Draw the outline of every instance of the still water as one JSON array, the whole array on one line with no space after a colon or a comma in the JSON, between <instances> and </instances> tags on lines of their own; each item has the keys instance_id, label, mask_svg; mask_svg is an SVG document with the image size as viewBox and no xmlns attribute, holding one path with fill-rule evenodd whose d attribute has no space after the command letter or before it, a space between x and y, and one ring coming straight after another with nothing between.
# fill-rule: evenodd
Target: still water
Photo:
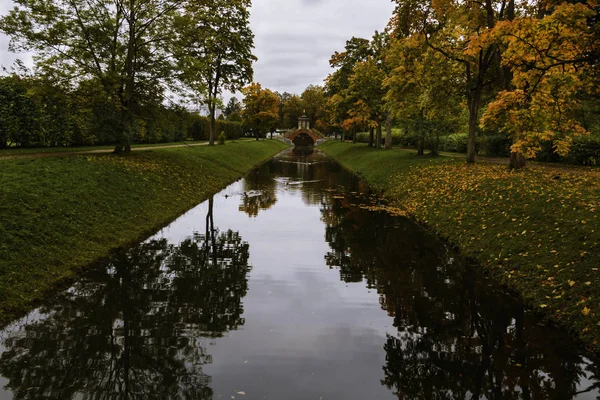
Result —
<instances>
[{"instance_id":1,"label":"still water","mask_svg":"<svg viewBox=\"0 0 600 400\"><path fill-rule=\"evenodd\" d=\"M56 294L52 301L0 331L0 399L424 399L599 399L599 365L590 360L561 332L545 327L513 298L477 276L453 250L407 220L369 209L380 201L359 179L319 152L287 150L137 246L114 256L111 261L86 275L70 289Z\"/></svg>"}]
</instances>

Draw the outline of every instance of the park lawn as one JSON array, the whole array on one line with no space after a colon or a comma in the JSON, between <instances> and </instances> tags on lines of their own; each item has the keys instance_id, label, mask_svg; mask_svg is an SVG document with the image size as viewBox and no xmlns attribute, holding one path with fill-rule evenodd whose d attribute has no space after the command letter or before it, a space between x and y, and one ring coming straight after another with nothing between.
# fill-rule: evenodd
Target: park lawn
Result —
<instances>
[{"instance_id":1,"label":"park lawn","mask_svg":"<svg viewBox=\"0 0 600 400\"><path fill-rule=\"evenodd\" d=\"M133 152L125 156L101 155L76 155L64 157L0 159L0 269L0 322L5 322L30 308L34 301L43 298L58 284L76 276L78 270L108 256L113 249L130 244L142 239L242 176L254 166L264 161L286 147L281 141L264 141L231 142L223 146L186 147Z\"/></svg>"},{"instance_id":2,"label":"park lawn","mask_svg":"<svg viewBox=\"0 0 600 400\"><path fill-rule=\"evenodd\" d=\"M552 322L569 330L594 352L600 352L600 169L567 169L543 168L538 165L519 172L512 172L504 165L481 163L469 166L459 159L420 157L403 150L376 150L363 145L328 142L320 147L346 167L359 173L366 181L382 191L388 200L390 212L407 216L427 226L459 248L463 254L475 260L485 272L520 295L529 306Z\"/></svg>"}]
</instances>

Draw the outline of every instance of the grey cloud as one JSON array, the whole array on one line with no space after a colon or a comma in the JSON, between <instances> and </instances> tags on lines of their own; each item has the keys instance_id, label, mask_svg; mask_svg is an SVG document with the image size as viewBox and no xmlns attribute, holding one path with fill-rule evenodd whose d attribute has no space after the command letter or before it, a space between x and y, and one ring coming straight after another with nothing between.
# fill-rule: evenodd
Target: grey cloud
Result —
<instances>
[{"instance_id":1,"label":"grey cloud","mask_svg":"<svg viewBox=\"0 0 600 400\"><path fill-rule=\"evenodd\" d=\"M393 4L389 0L255 0L251 12L251 23L255 36L255 53L259 59L255 66L255 80L273 90L299 93L310 84L321 84L330 72L329 59L334 52L343 50L346 41L353 36L371 38L375 30L382 30L386 25L393 11ZM0 33L0 64L7 66L18 56L8 51L8 40ZM14 6L11 0L0 0L0 13L4 14ZM30 56L26 55L22 59L31 60Z\"/></svg>"},{"instance_id":2,"label":"grey cloud","mask_svg":"<svg viewBox=\"0 0 600 400\"><path fill-rule=\"evenodd\" d=\"M310 84L322 84L324 79L332 72L329 66L329 59L334 52L343 50L346 41L353 36L371 38L375 30L383 30L392 14L393 4L388 0L371 0L367 2L360 0L255 0L251 11L252 15L251 23L256 36L255 41L256 47L255 52L259 59L255 66L255 79L264 86L281 92L285 91L299 93Z\"/></svg>"}]
</instances>

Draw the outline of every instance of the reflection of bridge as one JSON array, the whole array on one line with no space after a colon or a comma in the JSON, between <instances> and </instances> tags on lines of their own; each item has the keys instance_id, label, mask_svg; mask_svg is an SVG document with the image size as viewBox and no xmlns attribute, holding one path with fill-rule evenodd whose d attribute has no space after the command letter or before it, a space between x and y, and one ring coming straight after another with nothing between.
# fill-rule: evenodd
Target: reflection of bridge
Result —
<instances>
[{"instance_id":1,"label":"reflection of bridge","mask_svg":"<svg viewBox=\"0 0 600 400\"><path fill-rule=\"evenodd\" d=\"M296 147L302 146L313 146L318 140L323 139L323 135L319 132L310 128L310 119L305 115L299 118L299 127L284 134L284 136L292 142L293 142Z\"/></svg>"}]
</instances>

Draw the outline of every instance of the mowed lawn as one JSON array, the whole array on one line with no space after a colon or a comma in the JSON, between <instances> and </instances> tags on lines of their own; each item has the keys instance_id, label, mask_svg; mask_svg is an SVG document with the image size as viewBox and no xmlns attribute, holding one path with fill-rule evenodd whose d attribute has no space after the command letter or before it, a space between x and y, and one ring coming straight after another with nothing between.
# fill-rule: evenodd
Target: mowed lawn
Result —
<instances>
[{"instance_id":1,"label":"mowed lawn","mask_svg":"<svg viewBox=\"0 0 600 400\"><path fill-rule=\"evenodd\" d=\"M459 247L463 253L477 261L482 270L521 295L527 304L553 322L570 330L595 352L600 352L600 168L559 168L536 165L519 172L512 172L504 165L481 163L468 166L461 160L442 158L420 157L403 150L377 150L361 145L329 142L320 147L348 168L361 174L367 182L383 191L390 202L389 212L405 215L426 225L441 236Z\"/></svg>"},{"instance_id":2,"label":"mowed lawn","mask_svg":"<svg viewBox=\"0 0 600 400\"><path fill-rule=\"evenodd\" d=\"M176 148L134 152L125 156L101 155L79 155L39 158L19 158L0 160L0 305L0 321L5 321L30 307L33 301L42 297L59 282L74 276L79 269L109 255L111 249L132 243L151 233L233 181L239 178L254 166L282 150L286 145L278 141L248 141L211 147L205 146Z\"/></svg>"}]
</instances>

